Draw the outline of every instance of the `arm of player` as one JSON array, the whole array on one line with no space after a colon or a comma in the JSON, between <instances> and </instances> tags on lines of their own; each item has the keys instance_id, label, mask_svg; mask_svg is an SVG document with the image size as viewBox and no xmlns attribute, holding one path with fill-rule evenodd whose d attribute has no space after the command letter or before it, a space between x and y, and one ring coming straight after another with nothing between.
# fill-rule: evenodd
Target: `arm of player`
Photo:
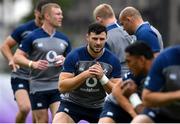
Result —
<instances>
[{"instance_id":1,"label":"arm of player","mask_svg":"<svg viewBox=\"0 0 180 124\"><path fill-rule=\"evenodd\" d=\"M48 62L49 61L45 60L32 61L27 58L28 55L23 51L19 49L17 49L14 55L14 59L15 63L19 64L19 65L35 69L44 70L46 70L48 67Z\"/></svg>"},{"instance_id":2,"label":"arm of player","mask_svg":"<svg viewBox=\"0 0 180 124\"><path fill-rule=\"evenodd\" d=\"M115 85L116 84L121 81L121 78L113 78L109 80L107 84L103 85L103 87L107 93L111 93L113 88Z\"/></svg>"},{"instance_id":3,"label":"arm of player","mask_svg":"<svg viewBox=\"0 0 180 124\"><path fill-rule=\"evenodd\" d=\"M125 97L129 99L129 101L132 105L133 106L136 113L138 114L142 113L143 109L144 109L144 105L142 103L141 99L136 92L137 92L137 86L135 82L131 79L129 79L122 82L124 83L120 83L123 85L121 87L122 93Z\"/></svg>"},{"instance_id":4,"label":"arm of player","mask_svg":"<svg viewBox=\"0 0 180 124\"><path fill-rule=\"evenodd\" d=\"M8 60L10 68L14 71L18 70L16 69L19 68L19 65L15 64L14 60L13 59L13 54L11 49L18 43L10 36L3 42L3 43L1 47L1 51L4 57Z\"/></svg>"},{"instance_id":5,"label":"arm of player","mask_svg":"<svg viewBox=\"0 0 180 124\"><path fill-rule=\"evenodd\" d=\"M180 100L180 90L167 92L153 92L147 89L145 89L143 90L143 94L142 96L144 105L148 107L156 107L163 106L169 104L178 100Z\"/></svg>"},{"instance_id":6,"label":"arm of player","mask_svg":"<svg viewBox=\"0 0 180 124\"><path fill-rule=\"evenodd\" d=\"M125 97L122 92L121 87L121 83L123 82L120 82L118 83L113 87L112 94L115 98L119 105L120 106L133 117L135 117L137 115L133 107L129 101L128 98Z\"/></svg>"},{"instance_id":7,"label":"arm of player","mask_svg":"<svg viewBox=\"0 0 180 124\"><path fill-rule=\"evenodd\" d=\"M92 77L92 76L89 72L89 70L85 70L87 71L84 71L78 75L76 76L75 77L73 73L65 72L61 72L59 77L58 88L61 93L66 92L68 92L78 88L80 85L84 83L87 78Z\"/></svg>"}]
</instances>

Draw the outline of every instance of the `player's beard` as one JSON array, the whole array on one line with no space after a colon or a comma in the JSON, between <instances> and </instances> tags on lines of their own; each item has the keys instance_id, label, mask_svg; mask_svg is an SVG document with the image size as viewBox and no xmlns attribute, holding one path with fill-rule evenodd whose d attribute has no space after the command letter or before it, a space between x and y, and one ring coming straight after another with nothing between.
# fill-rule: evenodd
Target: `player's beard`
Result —
<instances>
[{"instance_id":1,"label":"player's beard","mask_svg":"<svg viewBox=\"0 0 180 124\"><path fill-rule=\"evenodd\" d=\"M103 51L103 47L99 50L98 51L94 50L97 48L94 48L89 45L89 48L95 53L101 53ZM99 49L98 47L97 49Z\"/></svg>"}]
</instances>

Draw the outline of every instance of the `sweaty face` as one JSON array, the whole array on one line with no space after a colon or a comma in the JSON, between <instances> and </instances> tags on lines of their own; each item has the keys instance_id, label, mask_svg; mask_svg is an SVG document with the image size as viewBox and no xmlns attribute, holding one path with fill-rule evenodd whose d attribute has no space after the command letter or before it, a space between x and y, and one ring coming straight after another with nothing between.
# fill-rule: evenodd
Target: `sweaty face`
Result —
<instances>
[{"instance_id":1,"label":"sweaty face","mask_svg":"<svg viewBox=\"0 0 180 124\"><path fill-rule=\"evenodd\" d=\"M62 24L63 15L62 14L62 10L60 8L56 8L54 6L51 10L49 17L50 15L50 23L55 27L60 27Z\"/></svg>"},{"instance_id":2,"label":"sweaty face","mask_svg":"<svg viewBox=\"0 0 180 124\"><path fill-rule=\"evenodd\" d=\"M99 33L101 34L97 34L93 32L91 32L87 37L88 44L91 51L91 52L96 53L101 53L104 47L104 46L106 39L106 33L104 32Z\"/></svg>"},{"instance_id":3,"label":"sweaty face","mask_svg":"<svg viewBox=\"0 0 180 124\"><path fill-rule=\"evenodd\" d=\"M144 65L141 58L137 56L133 56L128 53L127 52L125 56L126 62L126 63L131 71L135 74L134 75L138 76L139 75L143 72L143 67Z\"/></svg>"},{"instance_id":4,"label":"sweaty face","mask_svg":"<svg viewBox=\"0 0 180 124\"><path fill-rule=\"evenodd\" d=\"M134 33L134 32L131 25L132 25L130 21L125 17L120 17L120 23L123 27L125 31L126 29L126 31L129 35L133 35Z\"/></svg>"}]
</instances>

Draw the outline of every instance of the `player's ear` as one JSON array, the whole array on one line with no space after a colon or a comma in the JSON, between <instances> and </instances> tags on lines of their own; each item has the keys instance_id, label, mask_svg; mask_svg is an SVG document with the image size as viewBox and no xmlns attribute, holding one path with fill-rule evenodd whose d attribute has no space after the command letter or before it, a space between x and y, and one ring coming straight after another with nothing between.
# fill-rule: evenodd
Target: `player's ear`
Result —
<instances>
[{"instance_id":1,"label":"player's ear","mask_svg":"<svg viewBox=\"0 0 180 124\"><path fill-rule=\"evenodd\" d=\"M100 23L102 19L101 18L97 16L96 19L97 22Z\"/></svg>"},{"instance_id":2,"label":"player's ear","mask_svg":"<svg viewBox=\"0 0 180 124\"><path fill-rule=\"evenodd\" d=\"M147 61L146 60L144 56L140 56L139 58L142 64L143 64Z\"/></svg>"},{"instance_id":3,"label":"player's ear","mask_svg":"<svg viewBox=\"0 0 180 124\"><path fill-rule=\"evenodd\" d=\"M86 37L86 43L90 42L89 41L89 34L87 32Z\"/></svg>"}]
</instances>

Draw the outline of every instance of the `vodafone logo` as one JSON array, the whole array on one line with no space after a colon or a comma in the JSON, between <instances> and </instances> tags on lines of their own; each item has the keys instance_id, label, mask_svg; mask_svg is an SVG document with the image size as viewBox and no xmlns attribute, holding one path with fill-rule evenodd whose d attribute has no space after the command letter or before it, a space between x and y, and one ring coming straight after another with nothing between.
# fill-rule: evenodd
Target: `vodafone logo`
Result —
<instances>
[{"instance_id":1,"label":"vodafone logo","mask_svg":"<svg viewBox=\"0 0 180 124\"><path fill-rule=\"evenodd\" d=\"M56 52L51 50L52 51L49 51L46 55L46 59L50 62L54 62L55 60L56 55L57 57L57 53Z\"/></svg>"}]
</instances>

